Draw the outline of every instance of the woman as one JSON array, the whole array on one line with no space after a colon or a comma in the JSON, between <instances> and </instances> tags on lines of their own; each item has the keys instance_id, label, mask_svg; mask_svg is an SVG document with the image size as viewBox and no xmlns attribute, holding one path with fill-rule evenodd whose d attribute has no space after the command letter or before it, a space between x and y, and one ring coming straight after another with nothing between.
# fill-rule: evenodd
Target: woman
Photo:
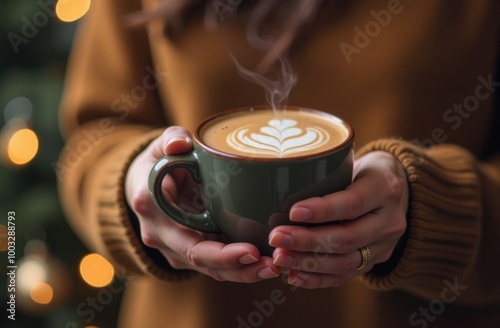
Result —
<instances>
[{"instance_id":1,"label":"woman","mask_svg":"<svg viewBox=\"0 0 500 328\"><path fill-rule=\"evenodd\" d=\"M378 1L367 3L336 1L159 1L108 1L96 2L80 28L71 59L61 114L62 129L68 140L59 162L61 197L71 223L86 244L135 277L124 298L119 327L389 327L416 326L452 327L489 326L499 320L500 288L500 259L495 252L500 246L500 175L499 108L494 106L497 88L495 71L498 57L499 5L496 1L460 1L446 7L443 1ZM277 59L286 53L298 78L287 102L334 113L352 124L356 131L357 156L352 185L344 191L294 204L290 214L291 220L318 223L343 220L342 224L307 228L278 226L268 238L276 250L271 257L261 256L253 245L243 243L225 244L216 236L205 235L178 225L155 208L147 190L147 177L153 164L165 154L185 153L192 147L190 132L203 118L223 109L265 103L263 88L240 77L229 52L243 66L267 75L276 68ZM190 182L180 173L167 177L164 184L165 195L178 202L189 201ZM305 260L319 251L321 260L309 267Z\"/></svg>"}]
</instances>

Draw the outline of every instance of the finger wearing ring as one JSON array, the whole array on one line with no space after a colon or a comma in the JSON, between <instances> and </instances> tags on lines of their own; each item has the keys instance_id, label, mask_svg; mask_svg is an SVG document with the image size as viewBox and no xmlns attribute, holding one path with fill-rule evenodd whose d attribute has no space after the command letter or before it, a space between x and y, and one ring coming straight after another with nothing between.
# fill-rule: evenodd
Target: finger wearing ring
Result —
<instances>
[{"instance_id":1,"label":"finger wearing ring","mask_svg":"<svg viewBox=\"0 0 500 328\"><path fill-rule=\"evenodd\" d=\"M361 264L355 269L358 270L358 271L364 269L368 264L370 260L371 254L369 248L366 246L361 248L360 247L359 251L361 254L362 259Z\"/></svg>"}]
</instances>

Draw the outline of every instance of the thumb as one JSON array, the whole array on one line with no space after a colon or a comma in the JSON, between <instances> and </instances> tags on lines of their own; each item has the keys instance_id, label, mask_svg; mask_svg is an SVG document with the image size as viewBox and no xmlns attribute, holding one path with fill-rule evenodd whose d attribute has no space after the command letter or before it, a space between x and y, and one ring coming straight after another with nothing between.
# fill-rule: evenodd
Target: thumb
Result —
<instances>
[{"instance_id":1,"label":"thumb","mask_svg":"<svg viewBox=\"0 0 500 328\"><path fill-rule=\"evenodd\" d=\"M171 126L166 129L161 136L157 139L158 143L156 148L155 146L155 152L158 152L159 157L166 155L171 155L184 153L190 151L192 148L192 140L189 133L185 128L178 126Z\"/></svg>"}]
</instances>

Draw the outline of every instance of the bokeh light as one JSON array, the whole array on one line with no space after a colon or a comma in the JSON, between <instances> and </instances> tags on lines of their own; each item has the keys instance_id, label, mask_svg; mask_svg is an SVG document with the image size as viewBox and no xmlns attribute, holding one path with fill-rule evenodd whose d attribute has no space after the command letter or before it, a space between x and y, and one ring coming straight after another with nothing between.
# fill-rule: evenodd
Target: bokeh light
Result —
<instances>
[{"instance_id":1,"label":"bokeh light","mask_svg":"<svg viewBox=\"0 0 500 328\"><path fill-rule=\"evenodd\" d=\"M86 255L81 261L80 264L80 273L85 282L94 287L103 287L109 284L113 280L114 274L114 269L110 263L106 259L100 255L95 253Z\"/></svg>"},{"instance_id":2,"label":"bokeh light","mask_svg":"<svg viewBox=\"0 0 500 328\"><path fill-rule=\"evenodd\" d=\"M18 283L28 287L29 288L35 284L42 281L46 281L48 277L48 274L45 267L41 263L38 259L37 261L32 260L28 260L32 258L25 257L22 265L18 263L18 267L17 277Z\"/></svg>"},{"instance_id":3,"label":"bokeh light","mask_svg":"<svg viewBox=\"0 0 500 328\"><path fill-rule=\"evenodd\" d=\"M17 131L12 135L8 143L8 156L11 162L18 165L23 165L29 162L37 155L38 149L39 144L37 135L31 129L25 128Z\"/></svg>"},{"instance_id":4,"label":"bokeh light","mask_svg":"<svg viewBox=\"0 0 500 328\"><path fill-rule=\"evenodd\" d=\"M30 295L32 300L37 303L42 304L49 304L53 297L53 291L52 287L48 284L43 282L38 282L33 285L30 290Z\"/></svg>"},{"instance_id":5,"label":"bokeh light","mask_svg":"<svg viewBox=\"0 0 500 328\"><path fill-rule=\"evenodd\" d=\"M90 7L91 0L59 0L56 5L55 11L57 16L61 21L66 22L72 22L77 20L87 13Z\"/></svg>"},{"instance_id":6,"label":"bokeh light","mask_svg":"<svg viewBox=\"0 0 500 328\"><path fill-rule=\"evenodd\" d=\"M33 105L29 98L25 97L18 97L11 100L6 106L4 110L4 118L5 122L9 122L11 120L16 118L21 119L24 121L29 121L31 117L33 110Z\"/></svg>"}]
</instances>

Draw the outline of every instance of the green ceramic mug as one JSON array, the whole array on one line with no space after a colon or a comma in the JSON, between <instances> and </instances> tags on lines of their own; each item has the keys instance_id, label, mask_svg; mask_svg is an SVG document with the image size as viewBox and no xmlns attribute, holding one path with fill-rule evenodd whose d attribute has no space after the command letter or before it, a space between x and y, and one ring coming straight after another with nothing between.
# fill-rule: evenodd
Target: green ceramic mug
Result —
<instances>
[{"instance_id":1,"label":"green ceramic mug","mask_svg":"<svg viewBox=\"0 0 500 328\"><path fill-rule=\"evenodd\" d=\"M248 242L257 246L263 255L271 255L273 250L268 243L269 232L278 225L293 224L288 217L289 210L296 201L312 197L321 196L345 189L351 183L354 155L354 131L349 124L336 116L312 109L288 106L286 110L275 112L267 106L257 106L230 110L216 114L202 121L194 131L193 151L183 154L162 157L151 170L149 178L149 190L157 206L168 216L183 225L204 232L221 234L230 242ZM193 199L190 203L174 204L163 197L162 190L162 181L167 174L176 169L185 169L199 186L193 193Z\"/></svg>"}]
</instances>

